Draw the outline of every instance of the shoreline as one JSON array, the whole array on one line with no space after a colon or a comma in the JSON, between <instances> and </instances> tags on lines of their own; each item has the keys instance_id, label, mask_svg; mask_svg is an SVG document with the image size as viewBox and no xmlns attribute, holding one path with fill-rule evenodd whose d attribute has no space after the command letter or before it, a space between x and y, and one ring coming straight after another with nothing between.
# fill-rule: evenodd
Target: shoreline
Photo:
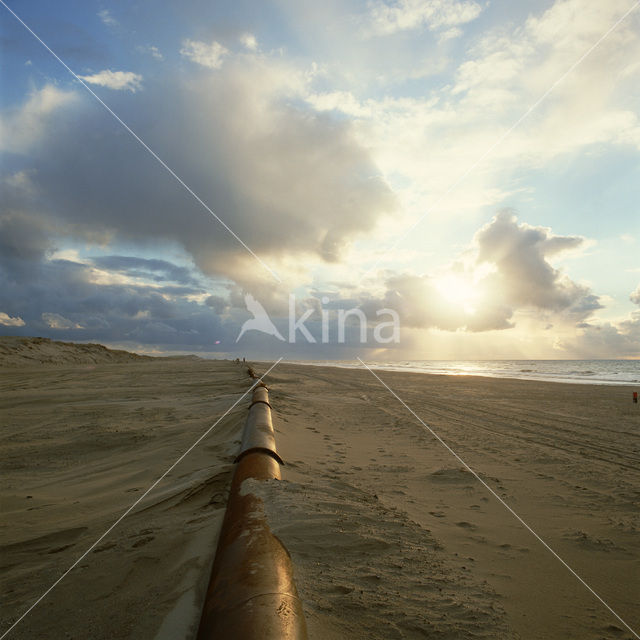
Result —
<instances>
[{"instance_id":1,"label":"shoreline","mask_svg":"<svg viewBox=\"0 0 640 640\"><path fill-rule=\"evenodd\" d=\"M573 384L591 386L621 386L640 387L640 378L636 381L627 381L591 380L587 378L557 378L540 376L508 375L490 374L486 372L477 373L469 372L462 373L456 372L435 372L419 368L404 367L378 363L374 364L367 362L367 366L376 371L384 371L406 373L415 373L423 375L462 377L478 377L490 379L504 379L521 380L537 382L556 382L562 384ZM338 361L333 361L328 363L316 362L292 361L284 360L285 364L306 366L329 367L343 369L366 370L365 366L358 364L350 364ZM549 362L591 362L588 360L555 360ZM602 360L608 362L626 362L626 360ZM501 360L483 362L503 362ZM441 362L457 362L455 361L437 361ZM267 360L260 363L267 364Z\"/></svg>"}]
</instances>

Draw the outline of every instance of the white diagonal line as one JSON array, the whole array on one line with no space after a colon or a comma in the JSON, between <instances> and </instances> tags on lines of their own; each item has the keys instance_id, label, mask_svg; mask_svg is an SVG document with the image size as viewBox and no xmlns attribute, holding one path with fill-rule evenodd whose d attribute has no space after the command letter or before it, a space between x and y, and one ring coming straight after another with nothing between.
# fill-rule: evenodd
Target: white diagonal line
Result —
<instances>
[{"instance_id":1,"label":"white diagonal line","mask_svg":"<svg viewBox=\"0 0 640 640\"><path fill-rule=\"evenodd\" d=\"M0 637L0 640L4 638L38 605L71 571L105 538L160 482L194 449L219 423L226 416L261 382L282 359L281 357L259 378L232 404L216 422L212 425L155 481L149 487L97 540L41 595Z\"/></svg>"},{"instance_id":2,"label":"white diagonal line","mask_svg":"<svg viewBox=\"0 0 640 640\"><path fill-rule=\"evenodd\" d=\"M615 612L592 587L583 580L578 573L549 546L505 501L431 428L362 360L358 356L357 359L408 411L420 422L424 429L430 433L499 501L549 552L569 570L571 574L599 600L636 638L640 639L640 635Z\"/></svg>"},{"instance_id":3,"label":"white diagonal line","mask_svg":"<svg viewBox=\"0 0 640 640\"><path fill-rule=\"evenodd\" d=\"M469 167L457 178L425 213L413 224L404 231L396 240L392 246L387 249L365 273L363 278L377 267L384 258L397 247L400 242L428 215L481 163L537 108L571 72L585 60L640 4L639 0L627 11L577 60L548 88L537 101L532 104L509 129L505 132Z\"/></svg>"},{"instance_id":4,"label":"white diagonal line","mask_svg":"<svg viewBox=\"0 0 640 640\"><path fill-rule=\"evenodd\" d=\"M0 2L42 45L68 71L109 113L177 182L209 213L217 220L238 243L243 247L280 283L282 282L279 276L257 255L251 249L172 169L92 90L41 38L2 0Z\"/></svg>"}]
</instances>

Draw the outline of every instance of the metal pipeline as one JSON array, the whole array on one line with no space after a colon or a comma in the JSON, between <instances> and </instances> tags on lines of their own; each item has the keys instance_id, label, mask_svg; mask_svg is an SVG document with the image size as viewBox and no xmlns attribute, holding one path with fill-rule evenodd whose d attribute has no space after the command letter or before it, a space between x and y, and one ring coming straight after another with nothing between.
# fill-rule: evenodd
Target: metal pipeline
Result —
<instances>
[{"instance_id":1,"label":"metal pipeline","mask_svg":"<svg viewBox=\"0 0 640 640\"><path fill-rule=\"evenodd\" d=\"M268 389L262 382L253 390L252 406L257 403L263 403L272 408L269 402L268 393Z\"/></svg>"},{"instance_id":2,"label":"metal pipeline","mask_svg":"<svg viewBox=\"0 0 640 640\"><path fill-rule=\"evenodd\" d=\"M242 458L250 452L254 452L259 451L274 458L279 464L284 464L276 449L275 436L272 423L270 405L260 401L254 401L250 408L246 423L240 450L235 462L239 462Z\"/></svg>"},{"instance_id":3,"label":"metal pipeline","mask_svg":"<svg viewBox=\"0 0 640 640\"><path fill-rule=\"evenodd\" d=\"M283 462L276 450L267 388L261 382L254 390L235 470L199 628L198 640L226 639L233 640L306 640L307 634L303 611L293 578L293 567L289 553L277 537L270 531L265 515L262 500L241 484L250 478L262 481L281 478L280 467Z\"/></svg>"}]
</instances>

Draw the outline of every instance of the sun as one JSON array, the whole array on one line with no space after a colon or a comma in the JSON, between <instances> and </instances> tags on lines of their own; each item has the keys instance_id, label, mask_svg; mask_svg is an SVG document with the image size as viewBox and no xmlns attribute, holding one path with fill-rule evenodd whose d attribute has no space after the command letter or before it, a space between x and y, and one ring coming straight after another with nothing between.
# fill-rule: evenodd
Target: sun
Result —
<instances>
[{"instance_id":1,"label":"sun","mask_svg":"<svg viewBox=\"0 0 640 640\"><path fill-rule=\"evenodd\" d=\"M463 275L450 273L440 276L435 282L435 286L438 291L446 301L454 305L459 306L469 313L474 313L476 309L475 303L477 302L479 293L476 283L470 277Z\"/></svg>"}]
</instances>

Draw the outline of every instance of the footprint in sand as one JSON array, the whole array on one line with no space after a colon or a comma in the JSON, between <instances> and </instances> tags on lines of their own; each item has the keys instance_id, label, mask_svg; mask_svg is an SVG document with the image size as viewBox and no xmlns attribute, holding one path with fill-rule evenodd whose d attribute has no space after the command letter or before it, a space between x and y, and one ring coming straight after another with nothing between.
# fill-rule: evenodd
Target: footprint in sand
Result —
<instances>
[{"instance_id":1,"label":"footprint in sand","mask_svg":"<svg viewBox=\"0 0 640 640\"><path fill-rule=\"evenodd\" d=\"M156 538L154 537L156 536L147 536L143 538L142 538L134 543L131 547L136 548L147 544Z\"/></svg>"},{"instance_id":2,"label":"footprint in sand","mask_svg":"<svg viewBox=\"0 0 640 640\"><path fill-rule=\"evenodd\" d=\"M465 521L461 521L456 523L455 522L456 526L473 531L477 529L477 526L469 522Z\"/></svg>"},{"instance_id":3,"label":"footprint in sand","mask_svg":"<svg viewBox=\"0 0 640 640\"><path fill-rule=\"evenodd\" d=\"M338 593L344 595L348 594L354 591L354 587L350 587L343 585L336 585L332 590L333 592Z\"/></svg>"},{"instance_id":4,"label":"footprint in sand","mask_svg":"<svg viewBox=\"0 0 640 640\"><path fill-rule=\"evenodd\" d=\"M53 554L61 552L74 546L74 544L69 544L56 548L52 549L47 552L49 554Z\"/></svg>"},{"instance_id":5,"label":"footprint in sand","mask_svg":"<svg viewBox=\"0 0 640 640\"><path fill-rule=\"evenodd\" d=\"M621 628L613 624L611 624L604 628L604 632L609 634L613 634L617 636L621 636L625 634L625 631Z\"/></svg>"}]
</instances>

